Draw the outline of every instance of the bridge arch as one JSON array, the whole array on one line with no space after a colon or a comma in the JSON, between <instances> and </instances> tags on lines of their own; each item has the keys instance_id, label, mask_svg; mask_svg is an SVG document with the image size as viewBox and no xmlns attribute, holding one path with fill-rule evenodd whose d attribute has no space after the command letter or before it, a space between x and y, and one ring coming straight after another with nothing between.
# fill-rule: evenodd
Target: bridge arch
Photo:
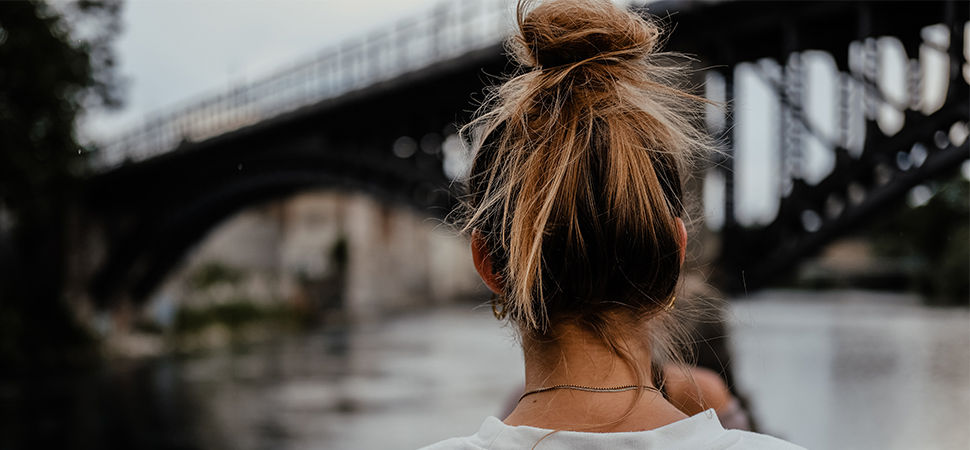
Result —
<instances>
[{"instance_id":1,"label":"bridge arch","mask_svg":"<svg viewBox=\"0 0 970 450\"><path fill-rule=\"evenodd\" d=\"M388 147L382 158L355 160L322 153L317 158L295 158L278 151L260 157L258 161L244 158L239 162L233 161L237 174L222 178L215 183L207 183L204 174L208 171L194 171L203 178L169 173L157 173L151 177L131 176L128 181L139 183L121 188L131 192L150 192L159 189L154 180L170 178L172 184L196 187L193 189L173 188L178 197L149 198L131 197L132 203L107 202L95 205L101 220L109 222L101 225L109 245L105 258L92 279L91 294L99 303L109 303L121 298L145 299L209 231L228 218L248 207L285 198L306 191L322 189L365 193L382 202L404 206L430 218L443 219L457 202L440 162L434 155L415 154L405 160L393 154ZM119 187L109 180L105 186Z\"/></svg>"}]
</instances>

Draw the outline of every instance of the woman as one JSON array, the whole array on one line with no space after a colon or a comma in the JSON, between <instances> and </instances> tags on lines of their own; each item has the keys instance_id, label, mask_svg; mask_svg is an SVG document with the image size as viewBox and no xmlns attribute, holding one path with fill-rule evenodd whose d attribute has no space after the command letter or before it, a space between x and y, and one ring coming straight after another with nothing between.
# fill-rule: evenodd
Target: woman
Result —
<instances>
[{"instance_id":1,"label":"woman","mask_svg":"<svg viewBox=\"0 0 970 450\"><path fill-rule=\"evenodd\" d=\"M677 82L684 69L659 63L670 56L653 52L661 33L654 24L605 0L552 0L541 3L519 0L517 33L510 41L510 49L526 71L510 79L493 92L476 119L463 130L471 139L475 153L468 184L466 231L471 233L474 262L486 285L497 294L492 307L497 317L510 321L519 332L525 360L525 390L513 411L502 421L489 417L476 435L443 441L430 448L630 448L753 449L798 448L772 437L722 428L712 410L689 417L662 394L662 368L683 366L673 338L678 332L676 293L686 242L681 180L691 156L709 147L706 137L695 125L704 100L679 90Z\"/></svg>"}]
</instances>

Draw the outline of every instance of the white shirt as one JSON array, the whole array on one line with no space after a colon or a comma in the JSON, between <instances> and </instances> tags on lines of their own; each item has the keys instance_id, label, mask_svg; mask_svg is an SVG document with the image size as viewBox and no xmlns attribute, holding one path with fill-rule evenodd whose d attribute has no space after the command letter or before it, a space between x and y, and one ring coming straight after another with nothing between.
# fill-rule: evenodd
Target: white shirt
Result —
<instances>
[{"instance_id":1,"label":"white shirt","mask_svg":"<svg viewBox=\"0 0 970 450\"><path fill-rule=\"evenodd\" d=\"M550 430L526 426L508 426L495 417L488 417L475 435L449 439L424 448L426 450L476 450L529 449L542 439L536 449L566 449L615 450L625 449L702 450L740 449L749 450L795 450L804 448L770 436L739 430L725 430L720 423L713 409L652 430L629 432L602 433L567 431L559 431L554 433Z\"/></svg>"}]
</instances>

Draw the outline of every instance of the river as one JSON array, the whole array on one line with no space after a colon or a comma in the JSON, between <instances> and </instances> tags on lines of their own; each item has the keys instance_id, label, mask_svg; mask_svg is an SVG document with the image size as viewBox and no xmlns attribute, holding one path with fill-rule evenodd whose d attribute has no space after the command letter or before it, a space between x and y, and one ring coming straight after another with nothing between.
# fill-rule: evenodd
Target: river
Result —
<instances>
[{"instance_id":1,"label":"river","mask_svg":"<svg viewBox=\"0 0 970 450\"><path fill-rule=\"evenodd\" d=\"M187 357L169 357L148 361L120 363L86 379L38 380L30 392L37 409L18 415L6 410L3 417L17 419L0 426L0 448L36 448L36 442L57 443L75 448L248 449L410 449L451 436L474 433L485 415L498 415L521 388L522 362L512 333L497 324L488 308L457 305L397 316L350 328L333 328ZM860 291L766 291L731 303L728 314L737 387L751 398L753 412L764 431L813 449L970 449L970 310L963 308L936 309L920 306L915 296Z\"/></svg>"}]
</instances>

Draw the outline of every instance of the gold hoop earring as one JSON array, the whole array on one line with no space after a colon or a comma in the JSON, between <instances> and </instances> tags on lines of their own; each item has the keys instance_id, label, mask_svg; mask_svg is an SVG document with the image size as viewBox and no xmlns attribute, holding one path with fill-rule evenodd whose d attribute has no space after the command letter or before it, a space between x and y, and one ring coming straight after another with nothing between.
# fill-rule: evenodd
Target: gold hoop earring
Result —
<instances>
[{"instance_id":1,"label":"gold hoop earring","mask_svg":"<svg viewBox=\"0 0 970 450\"><path fill-rule=\"evenodd\" d=\"M504 302L502 302L499 296L493 296L491 303L492 310L494 317L498 320L504 320L506 317L508 312ZM503 304L499 305L500 301Z\"/></svg>"},{"instance_id":2,"label":"gold hoop earring","mask_svg":"<svg viewBox=\"0 0 970 450\"><path fill-rule=\"evenodd\" d=\"M669 302L663 308L665 312L668 312L674 309L675 304L676 300L676 295L672 296Z\"/></svg>"}]
</instances>

